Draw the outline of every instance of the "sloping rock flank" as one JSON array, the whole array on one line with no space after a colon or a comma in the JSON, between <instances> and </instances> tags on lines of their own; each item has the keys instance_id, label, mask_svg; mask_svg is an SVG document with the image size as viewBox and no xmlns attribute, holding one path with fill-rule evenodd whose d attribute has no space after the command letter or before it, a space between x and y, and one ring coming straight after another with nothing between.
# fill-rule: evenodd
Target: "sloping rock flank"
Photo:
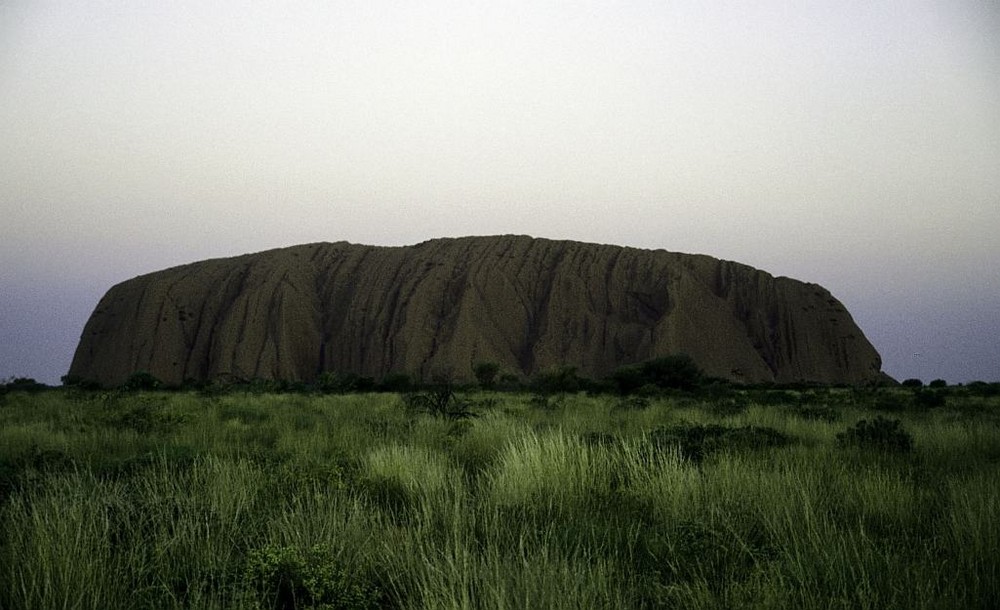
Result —
<instances>
[{"instance_id":1,"label":"sloping rock flank","mask_svg":"<svg viewBox=\"0 0 1000 610\"><path fill-rule=\"evenodd\" d=\"M710 375L741 381L856 383L881 379L881 358L838 300L823 287L765 273L744 265L703 256L515 236L438 239L408 247L377 247L338 243L318 243L194 263L137 277L110 288L87 322L69 374L108 386L120 384L136 371L147 371L168 383L225 377L311 380L324 371L350 372L377 378L400 371L425 380L438 371L450 371L457 379L470 379L472 362L491 361L522 378L564 365L577 366L581 374L598 378L623 365L673 353L687 353Z\"/></svg>"}]
</instances>

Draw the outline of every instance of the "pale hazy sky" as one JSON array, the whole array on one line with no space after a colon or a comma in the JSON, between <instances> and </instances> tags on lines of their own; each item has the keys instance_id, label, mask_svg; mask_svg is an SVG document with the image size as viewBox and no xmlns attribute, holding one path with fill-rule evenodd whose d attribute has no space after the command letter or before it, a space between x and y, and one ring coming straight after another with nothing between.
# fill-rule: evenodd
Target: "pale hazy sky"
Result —
<instances>
[{"instance_id":1,"label":"pale hazy sky","mask_svg":"<svg viewBox=\"0 0 1000 610\"><path fill-rule=\"evenodd\" d=\"M280 2L0 0L0 378L25 375L54 384L67 369L84 323L102 294L113 284L140 274L191 261L315 241L402 245L442 236L512 233L709 254L825 286L842 300L883 357L885 370L899 379L1000 380L1000 10L994 0L669 2L353 1Z\"/></svg>"}]
</instances>

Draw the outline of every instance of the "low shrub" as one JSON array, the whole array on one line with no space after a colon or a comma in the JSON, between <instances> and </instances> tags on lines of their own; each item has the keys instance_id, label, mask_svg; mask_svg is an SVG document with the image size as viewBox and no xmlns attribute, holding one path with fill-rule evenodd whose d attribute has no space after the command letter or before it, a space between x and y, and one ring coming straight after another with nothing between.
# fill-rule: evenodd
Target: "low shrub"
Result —
<instances>
[{"instance_id":1,"label":"low shrub","mask_svg":"<svg viewBox=\"0 0 1000 610\"><path fill-rule=\"evenodd\" d=\"M492 362L479 362L472 365L473 372L480 386L485 389L493 389L500 370L499 364Z\"/></svg>"},{"instance_id":2,"label":"low shrub","mask_svg":"<svg viewBox=\"0 0 1000 610\"><path fill-rule=\"evenodd\" d=\"M682 457L697 464L714 452L756 450L787 445L791 442L791 438L776 429L763 426L744 426L732 428L715 424L699 425L683 424L656 429L649 435L655 448L678 447Z\"/></svg>"},{"instance_id":3,"label":"low shrub","mask_svg":"<svg viewBox=\"0 0 1000 610\"><path fill-rule=\"evenodd\" d=\"M840 413L835 409L827 405L814 405L804 404L787 407L786 411L791 415L798 418L811 421L821 421L831 423L840 421L841 417Z\"/></svg>"},{"instance_id":4,"label":"low shrub","mask_svg":"<svg viewBox=\"0 0 1000 610\"><path fill-rule=\"evenodd\" d=\"M1000 395L1000 382L995 382L989 383L981 381L975 381L970 383L966 386L969 394L973 396L988 397L996 396Z\"/></svg>"},{"instance_id":5,"label":"low shrub","mask_svg":"<svg viewBox=\"0 0 1000 610\"><path fill-rule=\"evenodd\" d=\"M765 426L755 426L749 425L729 429L721 438L716 449L753 450L761 450L773 447L781 447L791 443L791 438L777 429Z\"/></svg>"},{"instance_id":6,"label":"low shrub","mask_svg":"<svg viewBox=\"0 0 1000 610\"><path fill-rule=\"evenodd\" d=\"M649 408L651 404L649 399L643 396L636 395L622 398L616 402L613 408L616 410L624 410L628 411L643 410Z\"/></svg>"},{"instance_id":7,"label":"low shrub","mask_svg":"<svg viewBox=\"0 0 1000 610\"><path fill-rule=\"evenodd\" d=\"M653 386L660 389L693 390L701 384L704 378L704 374L691 357L684 354L675 354L656 358L639 364L621 367L613 372L610 378L620 393L625 394L633 393L644 386Z\"/></svg>"},{"instance_id":8,"label":"low shrub","mask_svg":"<svg viewBox=\"0 0 1000 610\"><path fill-rule=\"evenodd\" d=\"M523 390L524 388L520 378L516 375L512 373L504 373L499 376L496 389L506 391L516 391Z\"/></svg>"},{"instance_id":9,"label":"low shrub","mask_svg":"<svg viewBox=\"0 0 1000 610\"><path fill-rule=\"evenodd\" d=\"M562 408L564 403L564 395L550 395L539 393L532 395L528 402L530 406L535 409L539 409L545 411L556 411Z\"/></svg>"},{"instance_id":10,"label":"low shrub","mask_svg":"<svg viewBox=\"0 0 1000 610\"><path fill-rule=\"evenodd\" d=\"M282 385L280 381L272 379L260 378L252 378L242 388L246 393L255 395L272 394L282 392Z\"/></svg>"},{"instance_id":11,"label":"low shrub","mask_svg":"<svg viewBox=\"0 0 1000 610\"><path fill-rule=\"evenodd\" d=\"M749 406L747 399L742 396L734 396L734 397L722 399L715 401L704 403L704 408L713 415L717 417L733 417L745 413Z\"/></svg>"},{"instance_id":12,"label":"low shrub","mask_svg":"<svg viewBox=\"0 0 1000 610\"><path fill-rule=\"evenodd\" d=\"M752 401L759 405L771 406L780 405L798 405L801 401L800 395L790 391L784 390L768 390L764 391L756 391L751 394Z\"/></svg>"},{"instance_id":13,"label":"low shrub","mask_svg":"<svg viewBox=\"0 0 1000 610\"><path fill-rule=\"evenodd\" d=\"M945 406L947 401L945 392L940 390L920 390L915 393L913 397L913 405L920 408L936 408Z\"/></svg>"},{"instance_id":14,"label":"low shrub","mask_svg":"<svg viewBox=\"0 0 1000 610\"><path fill-rule=\"evenodd\" d=\"M355 392L361 392L372 391L375 387L374 379L369 377L365 377L352 373L338 373L327 371L320 374L315 382L315 388L322 393L327 394L341 394Z\"/></svg>"},{"instance_id":15,"label":"low shrub","mask_svg":"<svg viewBox=\"0 0 1000 610\"><path fill-rule=\"evenodd\" d=\"M159 389L163 386L163 383L149 372L141 371L132 374L120 388L125 391L147 391Z\"/></svg>"},{"instance_id":16,"label":"low shrub","mask_svg":"<svg viewBox=\"0 0 1000 610\"><path fill-rule=\"evenodd\" d=\"M0 459L0 501L6 499L15 490L42 480L52 474L72 471L80 467L70 455L60 449L44 448L36 444L32 444L27 451L21 454Z\"/></svg>"},{"instance_id":17,"label":"low shrub","mask_svg":"<svg viewBox=\"0 0 1000 610\"><path fill-rule=\"evenodd\" d=\"M128 404L117 407L118 411L110 413L106 416L106 423L111 427L122 430L130 429L140 434L148 434L158 432L170 432L184 422L183 417L177 414L165 412L160 404L144 401L133 404Z\"/></svg>"},{"instance_id":18,"label":"low shrub","mask_svg":"<svg viewBox=\"0 0 1000 610\"><path fill-rule=\"evenodd\" d=\"M338 563L335 551L319 546L308 548L267 546L253 551L249 554L244 576L245 584L255 593L258 602L264 607L276 610L296 610L310 608L365 609L380 607L383 596L379 589L353 571Z\"/></svg>"},{"instance_id":19,"label":"low shrub","mask_svg":"<svg viewBox=\"0 0 1000 610\"><path fill-rule=\"evenodd\" d=\"M874 409L889 412L898 412L907 410L912 408L913 404L913 395L908 392L899 392L889 390L878 392L874 395L872 405Z\"/></svg>"},{"instance_id":20,"label":"low shrub","mask_svg":"<svg viewBox=\"0 0 1000 610\"><path fill-rule=\"evenodd\" d=\"M557 393L574 393L587 388L587 380L579 376L576 367L570 366L566 366L538 374L532 381L532 387L538 393L546 394Z\"/></svg>"},{"instance_id":21,"label":"low shrub","mask_svg":"<svg viewBox=\"0 0 1000 610\"><path fill-rule=\"evenodd\" d=\"M407 373L390 373L384 376L376 388L380 391L400 393L410 391L413 387L413 381Z\"/></svg>"},{"instance_id":22,"label":"low shrub","mask_svg":"<svg viewBox=\"0 0 1000 610\"><path fill-rule=\"evenodd\" d=\"M913 444L912 436L903 428L900 420L891 420L878 416L872 420L860 420L852 427L842 432L837 434L837 443L840 448L851 448L849 447L887 452L907 452L911 451Z\"/></svg>"},{"instance_id":23,"label":"low shrub","mask_svg":"<svg viewBox=\"0 0 1000 610\"><path fill-rule=\"evenodd\" d=\"M62 385L67 388L73 388L90 391L101 389L101 385L95 381L89 380L77 375L65 375L61 377Z\"/></svg>"},{"instance_id":24,"label":"low shrub","mask_svg":"<svg viewBox=\"0 0 1000 610\"><path fill-rule=\"evenodd\" d=\"M407 394L404 398L404 402L409 410L428 413L436 417L442 417L454 420L475 417L468 402L460 399L450 383L442 383L425 392L417 394Z\"/></svg>"}]
</instances>

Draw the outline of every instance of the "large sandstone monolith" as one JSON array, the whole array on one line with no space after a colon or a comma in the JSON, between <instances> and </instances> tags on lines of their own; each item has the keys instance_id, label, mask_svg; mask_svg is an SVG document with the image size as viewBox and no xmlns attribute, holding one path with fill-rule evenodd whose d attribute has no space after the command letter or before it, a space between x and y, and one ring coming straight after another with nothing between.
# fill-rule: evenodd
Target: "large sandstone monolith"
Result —
<instances>
[{"instance_id":1,"label":"large sandstone monolith","mask_svg":"<svg viewBox=\"0 0 1000 610\"><path fill-rule=\"evenodd\" d=\"M471 377L471 363L489 360L522 377L562 366L576 366L582 375L598 378L623 365L675 353L687 353L710 375L742 381L857 383L882 379L880 357L839 301L823 287L765 273L744 265L704 256L516 236L438 239L408 247L378 247L336 243L318 243L194 263L137 277L110 288L86 324L69 375L107 385L118 385L136 371L147 371L168 383L224 377L311 380L323 371L350 372L378 378L395 371L426 379L435 371L451 370L458 378Z\"/></svg>"}]
</instances>

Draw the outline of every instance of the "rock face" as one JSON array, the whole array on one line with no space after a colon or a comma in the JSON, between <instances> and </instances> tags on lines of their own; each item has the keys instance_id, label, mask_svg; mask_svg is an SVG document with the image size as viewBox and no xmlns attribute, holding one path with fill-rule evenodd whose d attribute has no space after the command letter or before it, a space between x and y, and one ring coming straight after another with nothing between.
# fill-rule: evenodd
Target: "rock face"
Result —
<instances>
[{"instance_id":1,"label":"rock face","mask_svg":"<svg viewBox=\"0 0 1000 610\"><path fill-rule=\"evenodd\" d=\"M168 383L224 377L311 380L324 371L349 372L379 378L394 371L425 379L445 369L459 379L470 379L472 362L490 361L523 378L561 366L576 366L582 375L599 378L620 366L668 354L687 353L710 375L741 381L804 381L854 383L881 379L881 358L838 300L820 286L768 274L744 265L703 256L515 236L437 239L409 247L371 247L340 242L311 244L194 263L137 277L110 288L87 322L69 374L107 386L120 384L136 371L147 371Z\"/></svg>"}]
</instances>

